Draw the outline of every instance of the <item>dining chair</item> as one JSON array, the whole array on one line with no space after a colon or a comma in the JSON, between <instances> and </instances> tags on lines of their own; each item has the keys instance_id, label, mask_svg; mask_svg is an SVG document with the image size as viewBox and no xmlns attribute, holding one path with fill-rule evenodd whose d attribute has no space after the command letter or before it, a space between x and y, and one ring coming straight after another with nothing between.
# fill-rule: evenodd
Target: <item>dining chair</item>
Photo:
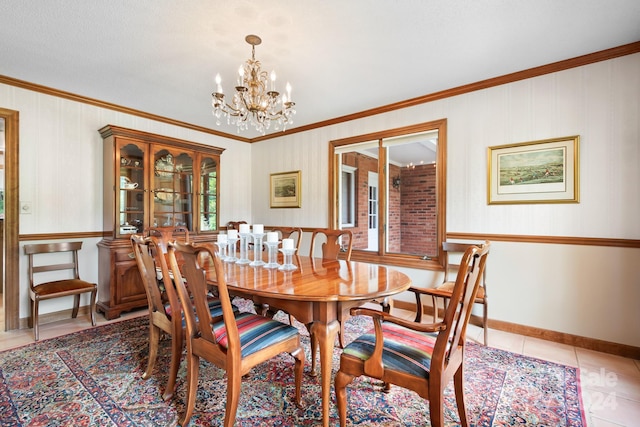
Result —
<instances>
[{"instance_id":1,"label":"dining chair","mask_svg":"<svg viewBox=\"0 0 640 427\"><path fill-rule=\"evenodd\" d=\"M279 233L280 240L288 238L291 238L295 240L295 244L296 252L299 251L302 240L303 232L302 228L298 227L272 227L271 231Z\"/></svg>"},{"instance_id":2,"label":"dining chair","mask_svg":"<svg viewBox=\"0 0 640 427\"><path fill-rule=\"evenodd\" d=\"M322 245L322 259L326 260L330 259L334 260L338 259L340 253L344 253L344 259L350 262L353 242L353 236L351 230L329 229L314 229L312 233L310 252L310 257L314 257L314 248L316 245L316 240L319 235L324 235L326 240ZM350 317L349 313L350 307L343 309L341 315L339 335L339 341L340 347L344 347L344 333L343 320L346 321ZM387 298L373 301L379 303L384 311L390 312L390 305ZM346 243L343 241L347 239Z\"/></svg>"},{"instance_id":3,"label":"dining chair","mask_svg":"<svg viewBox=\"0 0 640 427\"><path fill-rule=\"evenodd\" d=\"M336 261L340 258L350 261L352 251L353 239L353 235L350 230L323 228L312 229L312 233L309 252L309 257L314 258L316 245L320 245L322 253L321 257L323 261ZM340 348L344 348L344 324L350 316L349 311L351 307L343 307L340 302L338 305L338 320L339 324L338 337ZM316 355L318 347L317 341L311 332L311 325L306 325L310 335L311 351L312 363L311 372L315 374L316 360Z\"/></svg>"},{"instance_id":4,"label":"dining chair","mask_svg":"<svg viewBox=\"0 0 640 427\"><path fill-rule=\"evenodd\" d=\"M447 302L451 297L455 283L455 279L452 273L459 271L460 264L456 261L463 254L468 247L474 245L473 243L443 242L442 246L444 261L444 271L443 282L439 286L432 288L427 288L412 286L409 290L414 293L416 300L416 322L421 322L423 313L423 306L421 300L421 295L431 296L433 309L433 322L435 323L438 318L438 299L442 297L444 312L447 307ZM488 316L488 301L486 283L486 267L482 274L482 278L474 303L483 305L483 313L482 324L484 335L484 344L488 346L488 330L487 326Z\"/></svg>"},{"instance_id":5,"label":"dining chair","mask_svg":"<svg viewBox=\"0 0 640 427\"><path fill-rule=\"evenodd\" d=\"M443 393L452 378L461 425L468 426L464 394L464 353L466 329L489 251L490 243L486 242L480 246L471 246L464 252L448 307L441 322L424 324L398 318L388 313L364 308L355 308L351 310L352 315L367 315L373 318L374 330L360 337L345 347L340 358L340 366L335 378L335 392L341 427L346 426L347 404L346 388L355 378L363 375L380 380L384 383L384 390L388 392L391 383L411 390L429 401L429 411L432 426L444 427L444 400Z\"/></svg>"},{"instance_id":6,"label":"dining chair","mask_svg":"<svg viewBox=\"0 0 640 427\"><path fill-rule=\"evenodd\" d=\"M131 241L138 269L146 292L149 312L149 354L146 369L142 376L143 380L151 378L158 355L160 337L164 333L171 337L171 357L166 388L162 396L166 400L170 399L175 391L177 375L181 360L184 343L184 332L182 310L175 288L172 275L169 269L166 254L170 240L164 240L154 236L144 237L140 235L131 235ZM208 306L212 316L220 316L222 312L220 301L211 295L207 295Z\"/></svg>"},{"instance_id":7,"label":"dining chair","mask_svg":"<svg viewBox=\"0 0 640 427\"><path fill-rule=\"evenodd\" d=\"M171 269L185 316L186 326L187 368L187 392L186 409L178 424L184 426L188 424L194 410L198 381L200 358L204 359L225 370L227 374L227 399L225 413L224 426L229 427L234 425L240 394L242 376L246 374L255 366L285 352L289 353L295 359L295 403L300 406L301 398L301 384L305 358L304 352L300 344L299 332L296 328L263 316L245 312L234 313L231 303L224 272L224 267L213 245L207 242L199 245L176 242L169 245L169 257ZM212 262L217 279L217 286L222 308L222 315L217 317L212 316L206 305L207 281L205 273L198 261L202 254ZM185 262L181 271L176 260L176 254L181 254Z\"/></svg>"},{"instance_id":8,"label":"dining chair","mask_svg":"<svg viewBox=\"0 0 640 427\"><path fill-rule=\"evenodd\" d=\"M31 316L29 320L29 327L33 327L35 341L39 341L39 307L40 301L69 296L74 296L74 303L72 311L72 318L76 318L78 314L81 294L90 293L90 315L92 327L96 325L95 317L97 284L79 279L78 252L82 247L82 241L76 242L66 242L35 244L24 245L25 254L28 255L28 273L30 287L29 291L31 308ZM42 278L41 272L51 277L51 273L57 277L65 274L67 278L37 283L36 276Z\"/></svg>"},{"instance_id":9,"label":"dining chair","mask_svg":"<svg viewBox=\"0 0 640 427\"><path fill-rule=\"evenodd\" d=\"M350 230L322 228L317 228L312 231L309 256L313 259L315 251L316 240L320 241L323 235L325 240L321 247L322 253L322 259L330 259L337 260L342 252L344 260L350 260L352 251L353 235Z\"/></svg>"}]
</instances>

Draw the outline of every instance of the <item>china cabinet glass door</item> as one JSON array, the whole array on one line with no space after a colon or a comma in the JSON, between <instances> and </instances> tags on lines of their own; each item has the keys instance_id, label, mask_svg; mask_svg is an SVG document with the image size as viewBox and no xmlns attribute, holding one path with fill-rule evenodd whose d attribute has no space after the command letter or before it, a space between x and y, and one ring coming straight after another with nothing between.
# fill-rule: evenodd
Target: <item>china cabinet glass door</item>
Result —
<instances>
[{"instance_id":1,"label":"china cabinet glass door","mask_svg":"<svg viewBox=\"0 0 640 427\"><path fill-rule=\"evenodd\" d=\"M218 159L210 156L202 156L200 159L200 174L199 178L200 182L199 194L200 210L200 231L216 231L218 227Z\"/></svg>"},{"instance_id":2,"label":"china cabinet glass door","mask_svg":"<svg viewBox=\"0 0 640 427\"><path fill-rule=\"evenodd\" d=\"M177 226L185 226L193 232L193 165L194 161L192 152L165 148L158 148L154 151L153 164L154 169L152 178L153 196L151 201L152 209L152 225L156 227Z\"/></svg>"},{"instance_id":3,"label":"china cabinet glass door","mask_svg":"<svg viewBox=\"0 0 640 427\"><path fill-rule=\"evenodd\" d=\"M119 179L116 183L118 196L116 202L116 207L118 214L118 230L120 235L139 233L143 232L145 207L144 200L144 169L144 152L143 147L132 143L123 143L119 148Z\"/></svg>"}]
</instances>

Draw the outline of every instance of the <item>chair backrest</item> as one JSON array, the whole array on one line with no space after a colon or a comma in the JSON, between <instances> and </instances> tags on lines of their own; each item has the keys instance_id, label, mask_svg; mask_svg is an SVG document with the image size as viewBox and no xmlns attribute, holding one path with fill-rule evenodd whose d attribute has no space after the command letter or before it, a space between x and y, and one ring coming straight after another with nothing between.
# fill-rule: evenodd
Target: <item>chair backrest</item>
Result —
<instances>
[{"instance_id":1,"label":"chair backrest","mask_svg":"<svg viewBox=\"0 0 640 427\"><path fill-rule=\"evenodd\" d=\"M170 226L166 227L151 227L146 230L146 235L155 237L158 239L156 243L158 243L160 248L162 252L166 254L168 250L168 242L172 241L177 239L185 242L189 242L189 231L187 227L183 226Z\"/></svg>"},{"instance_id":2,"label":"chair backrest","mask_svg":"<svg viewBox=\"0 0 640 427\"><path fill-rule=\"evenodd\" d=\"M153 236L145 238L139 235L131 235L131 241L136 261L147 296L150 313L157 312L167 315L165 307L165 300L162 295L162 291L159 286L158 271L159 270L166 297L170 305L172 313L180 311L180 304L170 275L168 266L165 255L162 251L162 245L161 240Z\"/></svg>"},{"instance_id":3,"label":"chair backrest","mask_svg":"<svg viewBox=\"0 0 640 427\"><path fill-rule=\"evenodd\" d=\"M202 339L215 345L209 347L209 351L219 351L221 357L229 356L237 360L241 358L240 338L225 278L223 265L214 246L209 243L196 244L176 242L171 242L169 246L169 261L174 280L185 317L188 339ZM217 283L218 296L221 303L226 333L227 347L226 352L217 342L211 326L220 319L213 319L208 305L207 296L208 290L206 272L200 265L197 259L206 259L212 261ZM176 255L180 255L184 261L181 271L176 259Z\"/></svg>"},{"instance_id":4,"label":"chair backrest","mask_svg":"<svg viewBox=\"0 0 640 427\"><path fill-rule=\"evenodd\" d=\"M332 229L324 228L313 229L312 233L309 256L313 258L314 256L314 249L317 236L324 235L326 239L326 242L322 244L322 258L336 260L342 251L346 260L350 260L352 249L353 238L351 230Z\"/></svg>"},{"instance_id":5,"label":"chair backrest","mask_svg":"<svg viewBox=\"0 0 640 427\"><path fill-rule=\"evenodd\" d=\"M296 243L295 242L296 251L298 251L302 240L302 236L303 230L299 227L275 227L270 230L279 233L280 239L294 238Z\"/></svg>"},{"instance_id":6,"label":"chair backrest","mask_svg":"<svg viewBox=\"0 0 640 427\"><path fill-rule=\"evenodd\" d=\"M466 329L471 313L472 308L485 266L490 247L490 241L478 246L472 245L467 248L463 254L453 290L443 321L445 329L439 332L434 348L431 364L431 371L435 372L437 368L443 368L446 363L456 357L456 353L461 352L461 348L464 344Z\"/></svg>"},{"instance_id":7,"label":"chair backrest","mask_svg":"<svg viewBox=\"0 0 640 427\"><path fill-rule=\"evenodd\" d=\"M444 241L442 245L444 261L444 272L443 283L456 281L452 273L458 273L460 266L460 260L457 256L462 256L469 247L477 245L476 243L468 243L452 242ZM486 266L482 273L482 279L480 285L484 287L486 283Z\"/></svg>"},{"instance_id":8,"label":"chair backrest","mask_svg":"<svg viewBox=\"0 0 640 427\"><path fill-rule=\"evenodd\" d=\"M82 246L82 241L75 242L61 242L55 243L33 244L25 245L24 250L28 257L28 271L31 290L36 287L35 274L67 270L72 277L67 278L79 279L78 262L78 252ZM65 262L56 261L50 264L42 264L36 265L35 256L41 254L46 254L63 253L66 252L71 252L71 261ZM45 259L44 256L38 258L39 258Z\"/></svg>"}]
</instances>

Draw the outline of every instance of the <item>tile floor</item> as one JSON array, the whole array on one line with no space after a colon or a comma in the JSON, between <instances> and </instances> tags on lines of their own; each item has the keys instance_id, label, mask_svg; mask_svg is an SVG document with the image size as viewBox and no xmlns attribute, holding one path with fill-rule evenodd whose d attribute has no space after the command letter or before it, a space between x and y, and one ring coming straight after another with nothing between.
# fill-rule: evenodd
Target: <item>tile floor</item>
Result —
<instances>
[{"instance_id":1,"label":"tile floor","mask_svg":"<svg viewBox=\"0 0 640 427\"><path fill-rule=\"evenodd\" d=\"M489 338L491 346L513 352L572 366L579 367L581 371L582 393L588 427L640 427L640 361L570 346L495 330L489 330ZM81 330L90 326L89 318L80 316L78 318L40 325L41 340ZM33 335L31 329L15 331L4 332L3 315L0 327L0 351L16 347L33 342ZM482 328L470 325L468 329L468 339L482 343ZM146 314L144 309L124 314L118 321ZM394 310L394 314L412 320L415 314L404 310ZM98 325L109 323L102 315L98 314L96 319Z\"/></svg>"}]
</instances>

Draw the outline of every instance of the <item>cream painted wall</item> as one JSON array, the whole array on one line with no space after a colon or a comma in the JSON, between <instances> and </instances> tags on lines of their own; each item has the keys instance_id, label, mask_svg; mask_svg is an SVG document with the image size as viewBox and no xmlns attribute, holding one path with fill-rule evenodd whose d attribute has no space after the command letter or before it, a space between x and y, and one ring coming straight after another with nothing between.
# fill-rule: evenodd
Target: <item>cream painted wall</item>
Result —
<instances>
[{"instance_id":1,"label":"cream painted wall","mask_svg":"<svg viewBox=\"0 0 640 427\"><path fill-rule=\"evenodd\" d=\"M443 118L448 120L447 232L640 239L640 54L635 54L384 114L253 144L253 217L255 222L277 225L324 226L328 225L328 141ZM635 266L640 258L640 249L495 242L489 260L490 318L530 326L636 346L640 346L640 317L637 313L637 303L640 299L640 271ZM487 147L580 134L580 204L486 205ZM302 170L302 209L270 209L268 203L269 173ZM421 270L407 270L416 283L434 284L439 280L433 273ZM412 295L402 294L401 299L413 300Z\"/></svg>"},{"instance_id":2,"label":"cream painted wall","mask_svg":"<svg viewBox=\"0 0 640 427\"><path fill-rule=\"evenodd\" d=\"M31 202L31 214L20 214L20 234L75 232L96 232L102 230L102 140L98 130L105 125L110 124L178 138L224 148L221 160L221 225L234 218L251 217L251 168L241 167L251 155L251 145L183 128L6 85L0 84L0 107L19 111L20 187L20 200ZM80 257L83 279L98 282L96 243L101 239L86 239ZM26 257L21 254L20 317L27 317L29 306ZM45 302L41 305L41 314L70 308L70 302L59 299Z\"/></svg>"}]
</instances>

